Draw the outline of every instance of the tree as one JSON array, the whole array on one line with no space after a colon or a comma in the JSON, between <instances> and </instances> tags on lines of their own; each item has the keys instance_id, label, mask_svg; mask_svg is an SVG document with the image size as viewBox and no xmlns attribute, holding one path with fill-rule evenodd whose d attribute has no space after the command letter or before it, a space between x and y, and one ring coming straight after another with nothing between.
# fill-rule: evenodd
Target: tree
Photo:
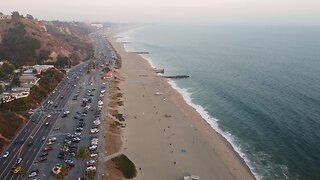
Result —
<instances>
[{"instance_id":1,"label":"tree","mask_svg":"<svg viewBox=\"0 0 320 180\"><path fill-rule=\"evenodd\" d=\"M27 13L26 18L33 20L34 18L32 15L28 14Z\"/></svg>"},{"instance_id":2,"label":"tree","mask_svg":"<svg viewBox=\"0 0 320 180\"><path fill-rule=\"evenodd\" d=\"M20 19L20 15L18 11L14 11L10 14L12 14L12 19L15 20L19 20Z\"/></svg>"},{"instance_id":3,"label":"tree","mask_svg":"<svg viewBox=\"0 0 320 180\"><path fill-rule=\"evenodd\" d=\"M11 87L20 86L21 83L18 76L16 75L15 74L11 82Z\"/></svg>"},{"instance_id":4,"label":"tree","mask_svg":"<svg viewBox=\"0 0 320 180\"><path fill-rule=\"evenodd\" d=\"M12 65L8 63L4 63L1 67L1 68L5 74L6 73L8 75L13 74L14 69L13 65Z\"/></svg>"},{"instance_id":5,"label":"tree","mask_svg":"<svg viewBox=\"0 0 320 180\"><path fill-rule=\"evenodd\" d=\"M89 159L90 155L90 153L86 147L80 147L76 154L76 158L79 162L80 160L80 168L81 172L84 172L85 162ZM85 175L86 174L83 174L83 178Z\"/></svg>"},{"instance_id":6,"label":"tree","mask_svg":"<svg viewBox=\"0 0 320 180\"><path fill-rule=\"evenodd\" d=\"M33 69L32 73L34 74L38 74L38 71L35 69Z\"/></svg>"},{"instance_id":7,"label":"tree","mask_svg":"<svg viewBox=\"0 0 320 180\"><path fill-rule=\"evenodd\" d=\"M70 168L67 166L62 166L61 168L61 172L60 173L56 175L56 178L59 180L64 180L67 175L68 175Z\"/></svg>"},{"instance_id":8,"label":"tree","mask_svg":"<svg viewBox=\"0 0 320 180\"><path fill-rule=\"evenodd\" d=\"M26 180L28 173L26 169L22 168L21 169L19 172L19 174L23 180Z\"/></svg>"}]
</instances>

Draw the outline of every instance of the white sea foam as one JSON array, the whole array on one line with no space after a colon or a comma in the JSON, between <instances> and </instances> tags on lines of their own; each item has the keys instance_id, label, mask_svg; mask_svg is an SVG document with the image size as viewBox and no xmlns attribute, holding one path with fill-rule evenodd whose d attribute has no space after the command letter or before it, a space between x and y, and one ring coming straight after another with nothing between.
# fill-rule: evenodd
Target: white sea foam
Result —
<instances>
[{"instance_id":1,"label":"white sea foam","mask_svg":"<svg viewBox=\"0 0 320 180\"><path fill-rule=\"evenodd\" d=\"M169 84L182 95L185 102L196 110L201 116L213 129L214 130L220 134L231 144L234 149L245 162L253 174L256 178L257 180L261 179L263 178L256 173L255 173L254 169L251 165L251 163L244 153L241 151L240 147L236 145L234 136L228 132L225 132L219 128L218 122L219 120L210 116L208 112L201 106L193 102L191 96L192 94L185 88L181 88L172 80L168 80Z\"/></svg>"}]
</instances>

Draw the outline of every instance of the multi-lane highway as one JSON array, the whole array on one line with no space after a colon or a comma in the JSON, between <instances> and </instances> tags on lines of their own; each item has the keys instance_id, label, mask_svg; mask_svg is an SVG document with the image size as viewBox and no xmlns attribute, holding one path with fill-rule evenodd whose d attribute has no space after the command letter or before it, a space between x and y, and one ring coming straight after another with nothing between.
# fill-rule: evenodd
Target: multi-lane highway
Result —
<instances>
[{"instance_id":1,"label":"multi-lane highway","mask_svg":"<svg viewBox=\"0 0 320 180\"><path fill-rule=\"evenodd\" d=\"M0 179L20 179L19 175L12 172L14 168L21 167L29 172L37 169L37 179L54 179L51 172L53 167L57 164L65 165L65 160L69 160L73 162L73 166L69 172L68 179L76 179L85 175L84 171L81 167L80 162L75 159L74 154L69 153L61 158L57 158L61 152L61 146L66 143L70 146L77 148L84 147L88 148L91 144L94 137L100 141L97 150L91 151L91 155L90 159L95 160L97 165L96 176L97 179L102 179L104 174L104 124L104 116L99 113L100 112L98 103L104 102L105 105L108 97L103 95L108 92L108 83L100 78L104 75L103 69L107 62L113 69L114 63L114 53L110 45L102 36L99 32L90 34L94 44L97 67L87 74L87 63L80 64L70 69L64 78L55 89L30 118L29 122L25 126L17 135L11 144L2 153L0 158ZM72 142L68 141L68 135L74 135L77 131L80 141ZM41 158L39 154L43 154L43 149L50 146L52 149L47 154ZM86 107L81 106L83 103L83 98L87 98L91 98L90 103L86 103ZM49 139L54 138L58 140L53 144L47 145ZM97 126L92 122L95 120L101 121L102 126ZM74 118L78 114L82 117L84 123L80 123L78 118ZM65 117L61 117L64 111L71 112ZM91 131L94 127L98 128L99 132L93 133ZM8 158L1 157L5 152L9 152ZM84 108L91 109L84 114ZM21 163L17 163L18 158L22 158ZM81 124L82 130L78 131Z\"/></svg>"}]
</instances>

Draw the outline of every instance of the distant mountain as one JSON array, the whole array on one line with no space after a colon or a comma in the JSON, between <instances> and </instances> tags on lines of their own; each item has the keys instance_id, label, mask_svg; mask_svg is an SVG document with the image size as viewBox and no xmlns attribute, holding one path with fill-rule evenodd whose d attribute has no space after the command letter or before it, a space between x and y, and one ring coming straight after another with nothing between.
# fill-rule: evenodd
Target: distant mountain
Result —
<instances>
[{"instance_id":1,"label":"distant mountain","mask_svg":"<svg viewBox=\"0 0 320 180\"><path fill-rule=\"evenodd\" d=\"M8 60L13 64L17 66L40 64L53 64L61 57L68 59L70 65L74 65L83 60L87 59L93 55L93 48L87 35L94 30L91 26L78 22L41 21L38 21L32 18L16 17L17 18L5 19L0 19L0 60Z\"/></svg>"}]
</instances>

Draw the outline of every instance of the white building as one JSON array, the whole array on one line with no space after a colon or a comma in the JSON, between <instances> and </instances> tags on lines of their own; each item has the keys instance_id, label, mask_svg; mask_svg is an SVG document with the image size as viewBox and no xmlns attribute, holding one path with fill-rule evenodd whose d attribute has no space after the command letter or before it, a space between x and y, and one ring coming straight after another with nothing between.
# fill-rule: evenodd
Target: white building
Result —
<instances>
[{"instance_id":1,"label":"white building","mask_svg":"<svg viewBox=\"0 0 320 180\"><path fill-rule=\"evenodd\" d=\"M22 74L20 77L21 86L26 88L30 88L38 83L39 79L40 78L38 78L32 74Z\"/></svg>"},{"instance_id":2,"label":"white building","mask_svg":"<svg viewBox=\"0 0 320 180\"><path fill-rule=\"evenodd\" d=\"M17 99L27 97L29 96L30 92L25 91L21 91L23 92L11 93L11 96L15 99Z\"/></svg>"},{"instance_id":3,"label":"white building","mask_svg":"<svg viewBox=\"0 0 320 180\"><path fill-rule=\"evenodd\" d=\"M11 15L0 15L0 20L4 20L11 19Z\"/></svg>"},{"instance_id":4,"label":"white building","mask_svg":"<svg viewBox=\"0 0 320 180\"><path fill-rule=\"evenodd\" d=\"M33 68L37 70L38 74L42 73L40 72L45 72L47 69L54 68L54 65L34 65Z\"/></svg>"},{"instance_id":5,"label":"white building","mask_svg":"<svg viewBox=\"0 0 320 180\"><path fill-rule=\"evenodd\" d=\"M3 102L6 103L14 100L14 99L11 95L10 93L4 92L1 94L0 95L0 100L1 98Z\"/></svg>"},{"instance_id":6,"label":"white building","mask_svg":"<svg viewBox=\"0 0 320 180\"><path fill-rule=\"evenodd\" d=\"M103 28L103 24L99 23L91 23L91 26L93 26L97 28Z\"/></svg>"}]
</instances>

